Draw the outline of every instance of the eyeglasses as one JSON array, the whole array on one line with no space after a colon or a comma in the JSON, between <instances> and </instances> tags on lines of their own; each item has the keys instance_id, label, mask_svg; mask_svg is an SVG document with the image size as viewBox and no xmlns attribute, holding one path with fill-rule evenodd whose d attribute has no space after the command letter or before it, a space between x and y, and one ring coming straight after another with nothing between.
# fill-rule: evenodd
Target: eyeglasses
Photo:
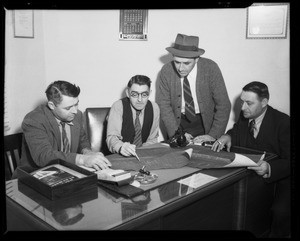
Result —
<instances>
[{"instance_id":1,"label":"eyeglasses","mask_svg":"<svg viewBox=\"0 0 300 241\"><path fill-rule=\"evenodd\" d=\"M134 98L138 98L140 94L142 98L147 98L149 96L149 92L146 91L146 92L139 93L134 91L133 90L130 94L130 96Z\"/></svg>"}]
</instances>

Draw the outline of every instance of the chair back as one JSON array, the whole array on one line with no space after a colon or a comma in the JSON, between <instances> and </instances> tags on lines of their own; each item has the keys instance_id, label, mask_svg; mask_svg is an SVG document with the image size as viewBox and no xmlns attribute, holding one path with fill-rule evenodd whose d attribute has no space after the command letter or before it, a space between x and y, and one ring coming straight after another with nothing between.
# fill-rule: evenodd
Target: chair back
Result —
<instances>
[{"instance_id":1,"label":"chair back","mask_svg":"<svg viewBox=\"0 0 300 241\"><path fill-rule=\"evenodd\" d=\"M18 165L20 161L21 155L22 143L23 133L15 133L17 134L13 134L5 136L4 137L4 149L5 169L5 178L6 180L10 180L14 171Z\"/></svg>"},{"instance_id":2,"label":"chair back","mask_svg":"<svg viewBox=\"0 0 300 241\"><path fill-rule=\"evenodd\" d=\"M86 116L86 126L88 137L90 141L92 150L97 152L101 151L104 155L106 155L110 154L106 143L107 123L107 118L110 108L111 107L99 107L95 108L87 108L85 112Z\"/></svg>"}]
</instances>

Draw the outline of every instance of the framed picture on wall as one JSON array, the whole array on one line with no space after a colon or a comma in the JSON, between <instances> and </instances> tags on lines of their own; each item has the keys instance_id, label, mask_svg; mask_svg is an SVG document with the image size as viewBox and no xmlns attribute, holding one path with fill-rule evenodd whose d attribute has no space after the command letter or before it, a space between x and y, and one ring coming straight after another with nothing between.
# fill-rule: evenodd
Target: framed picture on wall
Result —
<instances>
[{"instance_id":1,"label":"framed picture on wall","mask_svg":"<svg viewBox=\"0 0 300 241\"><path fill-rule=\"evenodd\" d=\"M34 38L34 15L33 10L14 10L13 13L14 33L14 37L17 38Z\"/></svg>"},{"instance_id":2,"label":"framed picture on wall","mask_svg":"<svg viewBox=\"0 0 300 241\"><path fill-rule=\"evenodd\" d=\"M271 39L286 38L287 36L288 17L289 7L289 3L265 3L263 4L253 4L247 8L247 26L246 39L258 39L260 38L265 39Z\"/></svg>"}]
</instances>

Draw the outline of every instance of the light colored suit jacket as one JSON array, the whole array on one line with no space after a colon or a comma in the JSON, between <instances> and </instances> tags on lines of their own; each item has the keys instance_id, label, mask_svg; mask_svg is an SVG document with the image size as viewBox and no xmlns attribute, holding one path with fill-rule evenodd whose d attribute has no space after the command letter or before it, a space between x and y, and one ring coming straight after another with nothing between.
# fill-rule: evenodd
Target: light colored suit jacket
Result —
<instances>
[{"instance_id":1,"label":"light colored suit jacket","mask_svg":"<svg viewBox=\"0 0 300 241\"><path fill-rule=\"evenodd\" d=\"M73 121L74 126L70 126L71 130L71 146L70 153L65 153L61 151L61 135L57 121L47 105L42 105L26 115L22 123L22 128L24 136L22 146L22 153L20 163L20 165L27 165L35 167L43 167L51 161L53 160L60 159L71 163L75 163L76 153L82 153L82 150L86 148L90 149L90 143L86 135L83 125L83 115L81 111L78 111Z\"/></svg>"},{"instance_id":2,"label":"light colored suit jacket","mask_svg":"<svg viewBox=\"0 0 300 241\"><path fill-rule=\"evenodd\" d=\"M218 65L212 60L204 58L199 58L197 65L196 90L197 96L197 100L203 121L205 133L215 138L217 138L225 132L231 109L231 105L223 77ZM157 102L160 108L161 118L167 131L169 137L173 136L180 124L181 118L182 88L180 78L172 61L163 66L160 73L157 94Z\"/></svg>"}]
</instances>

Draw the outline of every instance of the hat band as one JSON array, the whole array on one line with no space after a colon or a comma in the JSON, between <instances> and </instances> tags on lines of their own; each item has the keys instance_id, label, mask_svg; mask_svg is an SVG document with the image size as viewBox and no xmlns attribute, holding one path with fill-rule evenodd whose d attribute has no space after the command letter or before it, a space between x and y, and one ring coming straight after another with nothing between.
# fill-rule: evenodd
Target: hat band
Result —
<instances>
[{"instance_id":1,"label":"hat band","mask_svg":"<svg viewBox=\"0 0 300 241\"><path fill-rule=\"evenodd\" d=\"M198 47L194 46L187 46L178 44L174 44L174 48L179 50L188 51L198 51Z\"/></svg>"}]
</instances>

